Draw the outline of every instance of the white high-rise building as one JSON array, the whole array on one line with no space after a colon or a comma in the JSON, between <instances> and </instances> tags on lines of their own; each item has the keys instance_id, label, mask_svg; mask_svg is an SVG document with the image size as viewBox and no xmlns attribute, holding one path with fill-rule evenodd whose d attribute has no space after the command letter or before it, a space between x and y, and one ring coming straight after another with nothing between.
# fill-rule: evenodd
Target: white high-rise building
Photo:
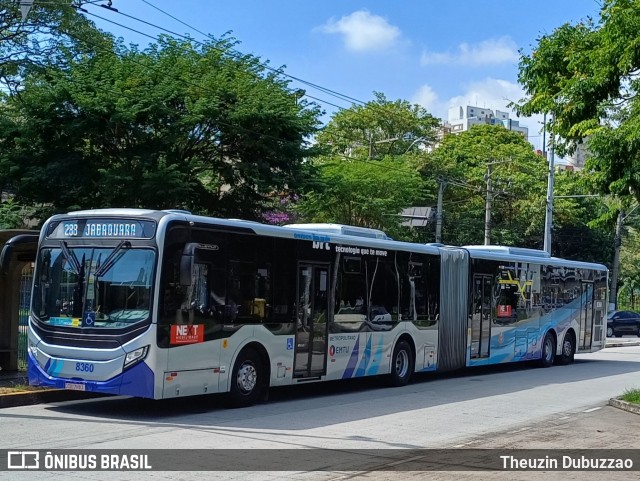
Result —
<instances>
[{"instance_id":1,"label":"white high-rise building","mask_svg":"<svg viewBox=\"0 0 640 481\"><path fill-rule=\"evenodd\" d=\"M480 124L501 125L510 130L520 133L528 141L528 128L520 125L518 120L509 119L509 113L497 110L495 112L491 109L468 105L450 108L448 112L448 126L453 134L459 133L468 130L473 125Z\"/></svg>"}]
</instances>

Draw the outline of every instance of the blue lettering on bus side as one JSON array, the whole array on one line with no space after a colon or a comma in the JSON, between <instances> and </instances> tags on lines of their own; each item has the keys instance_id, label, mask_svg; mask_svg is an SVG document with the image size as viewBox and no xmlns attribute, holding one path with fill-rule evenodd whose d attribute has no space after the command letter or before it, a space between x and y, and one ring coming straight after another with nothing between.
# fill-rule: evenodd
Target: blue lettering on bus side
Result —
<instances>
[{"instance_id":1,"label":"blue lettering on bus side","mask_svg":"<svg viewBox=\"0 0 640 481\"><path fill-rule=\"evenodd\" d=\"M76 372L83 372L90 373L94 372L94 366L92 363L82 362L76 362L76 364L75 368Z\"/></svg>"}]
</instances>

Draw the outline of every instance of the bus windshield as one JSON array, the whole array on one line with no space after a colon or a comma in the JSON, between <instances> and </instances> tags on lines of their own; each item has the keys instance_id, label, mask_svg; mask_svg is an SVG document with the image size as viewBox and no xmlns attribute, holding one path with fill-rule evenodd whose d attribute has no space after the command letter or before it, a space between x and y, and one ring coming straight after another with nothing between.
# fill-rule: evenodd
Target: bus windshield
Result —
<instances>
[{"instance_id":1,"label":"bus windshield","mask_svg":"<svg viewBox=\"0 0 640 481\"><path fill-rule=\"evenodd\" d=\"M155 251L148 249L132 249L129 242L123 241L114 248L76 247L67 246L66 241L61 241L58 247L43 248L39 251L32 298L32 309L36 319L45 324L73 327L110 328L120 328L149 319L153 276L155 259Z\"/></svg>"}]
</instances>

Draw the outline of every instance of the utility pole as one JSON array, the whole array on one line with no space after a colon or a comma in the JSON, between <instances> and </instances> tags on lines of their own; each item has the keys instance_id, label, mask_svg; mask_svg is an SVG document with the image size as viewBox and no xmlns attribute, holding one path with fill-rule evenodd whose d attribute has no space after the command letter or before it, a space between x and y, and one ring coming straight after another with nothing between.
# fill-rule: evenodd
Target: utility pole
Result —
<instances>
[{"instance_id":1,"label":"utility pole","mask_svg":"<svg viewBox=\"0 0 640 481\"><path fill-rule=\"evenodd\" d=\"M484 240L484 245L490 245L491 227L490 225L491 221L491 214L492 192L491 180L492 168L493 163L491 162L487 164L486 185L486 194L485 217Z\"/></svg>"},{"instance_id":2,"label":"utility pole","mask_svg":"<svg viewBox=\"0 0 640 481\"><path fill-rule=\"evenodd\" d=\"M548 181L545 222L544 239L544 251L550 255L551 255L552 230L553 206L554 176L555 171L554 164L555 159L554 144L554 134L552 129L550 136L550 155L548 163L549 164Z\"/></svg>"},{"instance_id":3,"label":"utility pole","mask_svg":"<svg viewBox=\"0 0 640 481\"><path fill-rule=\"evenodd\" d=\"M618 282L619 260L621 247L622 231L624 216L624 211L621 209L618 215L614 240L614 244L615 248L614 253L614 257L612 271L611 284L609 302L609 310L615 310L617 306L617 286Z\"/></svg>"},{"instance_id":4,"label":"utility pole","mask_svg":"<svg viewBox=\"0 0 640 481\"><path fill-rule=\"evenodd\" d=\"M396 141L401 139L398 137L390 138L377 141L373 141L373 135L371 132L369 135L369 159L373 159L374 155L374 144L390 143ZM420 138L416 140L422 140L422 138Z\"/></svg>"},{"instance_id":5,"label":"utility pole","mask_svg":"<svg viewBox=\"0 0 640 481\"><path fill-rule=\"evenodd\" d=\"M543 115L543 126L542 145L542 149L543 149L542 153L544 158L547 159L547 155L546 134L546 111Z\"/></svg>"},{"instance_id":6,"label":"utility pole","mask_svg":"<svg viewBox=\"0 0 640 481\"><path fill-rule=\"evenodd\" d=\"M443 214L443 196L444 190L446 186L446 182L444 179L440 179L439 189L438 193L437 204L436 218L435 241L437 243L441 243L441 237Z\"/></svg>"}]
</instances>

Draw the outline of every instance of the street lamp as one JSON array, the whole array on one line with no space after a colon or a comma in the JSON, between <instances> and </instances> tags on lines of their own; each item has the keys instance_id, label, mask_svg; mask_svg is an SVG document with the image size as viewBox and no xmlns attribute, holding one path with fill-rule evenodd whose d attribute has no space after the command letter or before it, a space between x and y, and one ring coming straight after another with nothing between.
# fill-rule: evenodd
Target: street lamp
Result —
<instances>
[{"instance_id":1,"label":"street lamp","mask_svg":"<svg viewBox=\"0 0 640 481\"><path fill-rule=\"evenodd\" d=\"M418 137L409 145L405 152L405 154L409 152L409 151L416 143L421 142L426 142L427 140L426 138L422 137Z\"/></svg>"}]
</instances>

